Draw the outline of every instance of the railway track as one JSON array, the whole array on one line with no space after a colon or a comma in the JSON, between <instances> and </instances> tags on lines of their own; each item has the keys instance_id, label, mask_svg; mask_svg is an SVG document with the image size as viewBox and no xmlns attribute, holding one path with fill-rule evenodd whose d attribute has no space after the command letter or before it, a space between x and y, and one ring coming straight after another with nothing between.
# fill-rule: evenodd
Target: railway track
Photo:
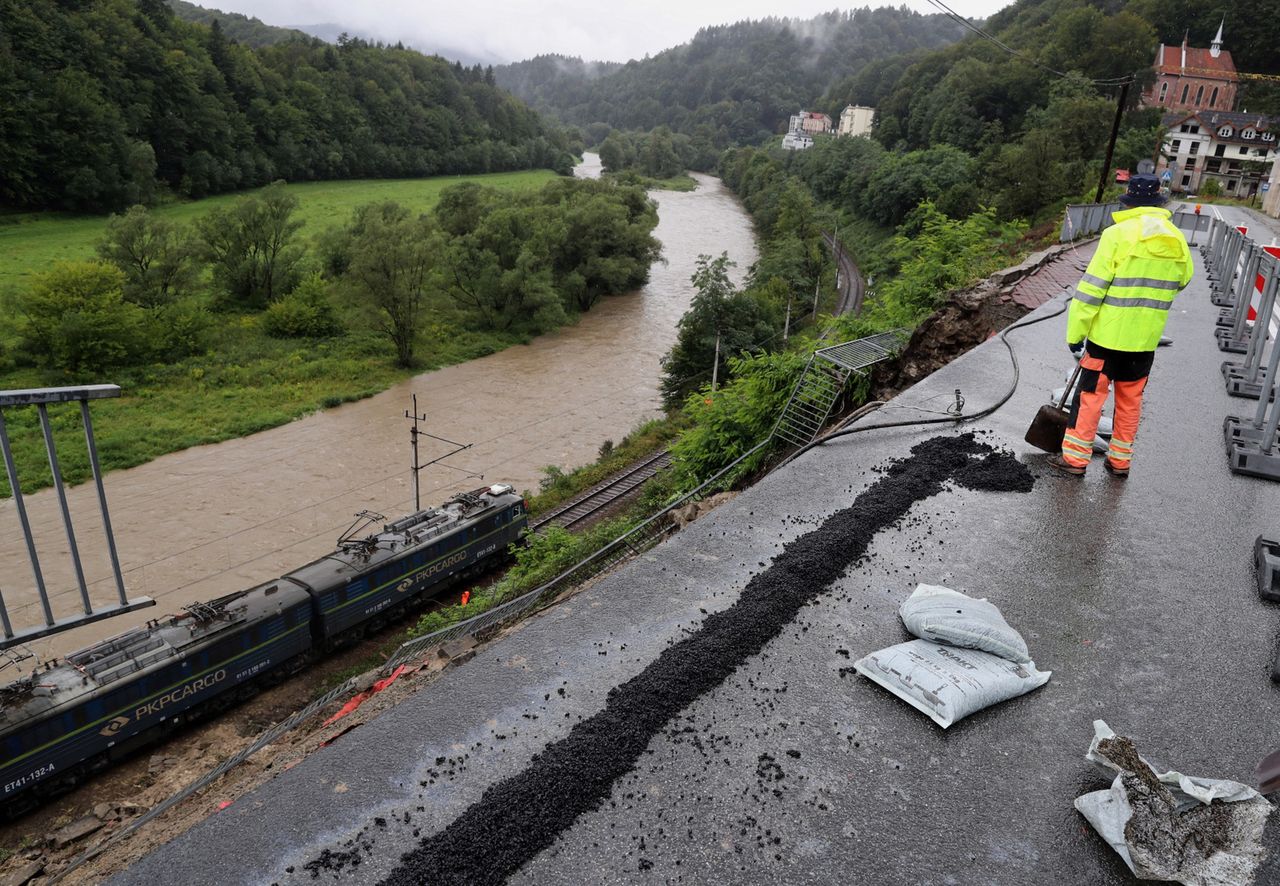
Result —
<instances>
[{"instance_id":1,"label":"railway track","mask_svg":"<svg viewBox=\"0 0 1280 886\"><path fill-rule=\"evenodd\" d=\"M574 527L635 490L646 481L671 464L671 453L665 449L633 464L531 522L530 529L535 532L552 525L568 529Z\"/></svg>"},{"instance_id":2,"label":"railway track","mask_svg":"<svg viewBox=\"0 0 1280 886\"><path fill-rule=\"evenodd\" d=\"M840 300L834 314L856 313L860 310L865 292L865 283L856 265L831 233L823 232L823 239L836 258L840 271Z\"/></svg>"}]
</instances>

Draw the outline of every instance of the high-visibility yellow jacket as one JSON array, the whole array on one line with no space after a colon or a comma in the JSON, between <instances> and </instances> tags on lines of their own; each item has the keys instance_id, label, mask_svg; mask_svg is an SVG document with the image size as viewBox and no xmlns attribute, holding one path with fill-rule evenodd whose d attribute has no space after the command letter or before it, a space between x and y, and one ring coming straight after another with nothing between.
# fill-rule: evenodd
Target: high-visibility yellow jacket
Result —
<instances>
[{"instance_id":1,"label":"high-visibility yellow jacket","mask_svg":"<svg viewBox=\"0 0 1280 886\"><path fill-rule=\"evenodd\" d=\"M1161 207L1138 207L1113 213L1114 225L1103 231L1097 250L1076 290L1070 305L1066 339L1072 345L1086 338L1103 347L1126 352L1154 351L1162 334L1175 296L1190 282L1194 267L1185 236L1170 222L1171 212Z\"/></svg>"}]
</instances>

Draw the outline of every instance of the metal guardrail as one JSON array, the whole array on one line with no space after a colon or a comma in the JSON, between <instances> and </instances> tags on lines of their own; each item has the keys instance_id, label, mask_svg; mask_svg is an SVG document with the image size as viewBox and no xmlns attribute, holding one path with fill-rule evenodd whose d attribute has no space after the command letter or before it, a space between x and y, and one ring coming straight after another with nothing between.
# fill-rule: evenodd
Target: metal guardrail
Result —
<instances>
[{"instance_id":1,"label":"metal guardrail","mask_svg":"<svg viewBox=\"0 0 1280 886\"><path fill-rule=\"evenodd\" d=\"M1073 204L1066 207L1059 242L1068 242L1083 237L1095 235L1113 224L1112 214L1127 208L1119 202L1102 204ZM1172 212L1172 220L1174 225L1190 234L1190 238L1193 242L1198 234L1209 232L1214 219L1208 212L1197 213L1180 208Z\"/></svg>"},{"instance_id":2,"label":"metal guardrail","mask_svg":"<svg viewBox=\"0 0 1280 886\"><path fill-rule=\"evenodd\" d=\"M1121 203L1100 204L1070 204L1066 206L1063 224L1060 235L1060 242L1069 242L1086 236L1090 236L1099 232L1113 223L1112 214L1125 208Z\"/></svg>"}]
</instances>

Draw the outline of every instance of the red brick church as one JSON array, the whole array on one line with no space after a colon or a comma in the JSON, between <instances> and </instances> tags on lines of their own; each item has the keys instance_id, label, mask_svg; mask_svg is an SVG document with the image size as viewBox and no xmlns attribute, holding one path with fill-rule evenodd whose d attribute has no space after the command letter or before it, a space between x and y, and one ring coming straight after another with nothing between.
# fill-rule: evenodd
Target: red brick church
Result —
<instances>
[{"instance_id":1,"label":"red brick church","mask_svg":"<svg viewBox=\"0 0 1280 886\"><path fill-rule=\"evenodd\" d=\"M1186 37L1180 46L1160 45L1154 64L1157 76L1155 82L1143 95L1143 105L1150 107L1161 107L1167 110L1217 110L1230 111L1234 109L1239 80L1230 52L1222 49L1223 25L1221 24L1210 48L1188 47Z\"/></svg>"}]
</instances>

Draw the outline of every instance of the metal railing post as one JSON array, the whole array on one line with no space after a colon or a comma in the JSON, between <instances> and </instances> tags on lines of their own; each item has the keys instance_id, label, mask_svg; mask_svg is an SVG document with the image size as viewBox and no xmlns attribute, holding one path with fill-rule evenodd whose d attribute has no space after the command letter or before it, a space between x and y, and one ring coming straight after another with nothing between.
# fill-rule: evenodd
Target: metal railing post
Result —
<instances>
[{"instance_id":1,"label":"metal railing post","mask_svg":"<svg viewBox=\"0 0 1280 886\"><path fill-rule=\"evenodd\" d=\"M0 594L0 622L5 630L0 649L152 605L155 601L145 597L128 599L107 505L105 490L88 401L119 396L120 388L114 385L87 386L0 391L0 446L35 581L35 590L41 604L44 624L13 628L5 599ZM58 501L83 613L60 618L56 617L37 551L34 533L27 510L7 428L4 421L3 409L36 407L42 437L52 475L52 483ZM119 602L95 609L92 602L72 518L48 409L49 404L77 402L99 506Z\"/></svg>"}]
</instances>

